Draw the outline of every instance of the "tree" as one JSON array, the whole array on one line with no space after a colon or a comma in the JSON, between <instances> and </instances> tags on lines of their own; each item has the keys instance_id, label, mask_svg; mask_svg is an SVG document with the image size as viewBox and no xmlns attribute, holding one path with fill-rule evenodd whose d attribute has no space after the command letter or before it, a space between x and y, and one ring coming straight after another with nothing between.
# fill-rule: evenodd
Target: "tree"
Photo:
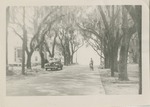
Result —
<instances>
[{"instance_id":1,"label":"tree","mask_svg":"<svg viewBox=\"0 0 150 107\"><path fill-rule=\"evenodd\" d=\"M120 21L118 17L120 17L120 7L118 6L97 6L96 11L94 11L94 14L97 13L96 18L92 16L95 16L93 15L88 15L88 17L87 21L80 22L83 24L79 24L79 28L81 28L83 32L88 32L95 36L96 39L100 41L99 42L98 44L95 40L96 45L95 45L96 47L101 49L101 52L103 52L104 58L105 68L111 67L111 76L114 76L114 72L117 71L117 66L118 50L121 39L120 30L119 25ZM93 39L93 36L90 36L91 39ZM93 45L92 46L93 48Z\"/></svg>"},{"instance_id":2,"label":"tree","mask_svg":"<svg viewBox=\"0 0 150 107\"><path fill-rule=\"evenodd\" d=\"M93 35L87 32L83 32L83 34L81 35L83 35L85 40L93 49L97 54L98 56L99 54L100 60L100 67L103 63L103 61L105 57L104 56L104 47L99 39L93 37Z\"/></svg>"},{"instance_id":3,"label":"tree","mask_svg":"<svg viewBox=\"0 0 150 107\"><path fill-rule=\"evenodd\" d=\"M10 15L10 7L7 7L6 10L6 72L8 72L8 27Z\"/></svg>"},{"instance_id":4,"label":"tree","mask_svg":"<svg viewBox=\"0 0 150 107\"><path fill-rule=\"evenodd\" d=\"M11 27L13 31L22 41L22 74L26 74L24 73L25 71L25 63L24 65L25 61L25 55L24 51L26 50L27 44L27 29L26 31L27 26L25 25L25 21L27 16L25 14L26 10L25 12L25 7L11 7L11 19L10 24L12 24L8 27ZM22 20L19 19L21 18L18 19L17 15L20 14L21 14L22 18ZM21 10L22 8L22 12ZM19 30L16 30L17 29Z\"/></svg>"},{"instance_id":5,"label":"tree","mask_svg":"<svg viewBox=\"0 0 150 107\"><path fill-rule=\"evenodd\" d=\"M55 49L57 40L56 42L56 40L58 36L58 31L54 29L52 29L51 34L48 34L50 35L46 37L45 42L45 46L46 50L49 54L49 57L54 58L55 54Z\"/></svg>"},{"instance_id":6,"label":"tree","mask_svg":"<svg viewBox=\"0 0 150 107\"><path fill-rule=\"evenodd\" d=\"M37 48L39 49L39 53L41 57L41 68L44 68L45 63L47 63L47 59L44 53L47 51L48 51L50 56L52 56L52 55L53 54L54 57L54 53L53 53L51 54L50 49L49 51L49 47L47 43L45 38L47 37L45 36L50 34L51 26L53 25L49 24L51 25L48 25L48 29L46 29L44 33L41 35L43 35ZM52 51L54 52L54 47Z\"/></svg>"},{"instance_id":7,"label":"tree","mask_svg":"<svg viewBox=\"0 0 150 107\"><path fill-rule=\"evenodd\" d=\"M46 14L45 12L41 12L41 15L45 14L45 16L44 16L38 26L36 21L34 24L35 24L34 27L37 27L36 33L35 31L32 40L31 38L30 47L30 52L28 48L26 48L27 56L28 54L27 63L27 68L31 68L31 57L34 51L35 50L40 47L41 47L41 43L45 40L42 38L45 38L46 33L49 31L52 25L56 20L57 19L53 20L49 17L51 16L51 18L53 14L57 11L57 7L55 7L51 9L50 7L48 14L46 10ZM39 15L38 14L36 18L39 18L38 17ZM42 58L44 57L41 57L41 60L43 60ZM44 8L48 9L47 7ZM46 27L49 26L48 28ZM35 19L37 20L39 19Z\"/></svg>"},{"instance_id":8,"label":"tree","mask_svg":"<svg viewBox=\"0 0 150 107\"><path fill-rule=\"evenodd\" d=\"M55 54L55 52L56 40L58 35L58 31L55 30L55 35L53 41L51 53L49 53L51 58L53 58Z\"/></svg>"},{"instance_id":9,"label":"tree","mask_svg":"<svg viewBox=\"0 0 150 107\"><path fill-rule=\"evenodd\" d=\"M114 72L117 71L118 66L117 68L117 66L118 50L120 42L120 41L122 37L119 33L119 27L117 22L116 24L116 20L119 22L119 20L117 20L118 16L119 18L120 12L120 7L118 6L113 6L107 7L106 5L106 8L108 12L108 16L106 18L106 14L101 6L98 6L99 11L103 21L103 23L105 27L105 34L104 32L106 39L107 37L107 41L108 41L106 46L108 47L107 50L108 48L108 52L110 60L111 72L111 76L114 76ZM110 18L109 20L107 19Z\"/></svg>"},{"instance_id":10,"label":"tree","mask_svg":"<svg viewBox=\"0 0 150 107\"><path fill-rule=\"evenodd\" d=\"M68 60L69 56L67 48L70 47L69 46L68 42L69 43L67 36L66 38L67 34L67 32L66 34L68 27L64 28L64 27L60 29L59 28L59 33L58 38L59 36L60 44L62 49L60 50L62 50L62 54L64 57L64 65L68 65L70 63L68 61L70 60ZM67 46L68 46L68 47L67 47Z\"/></svg>"},{"instance_id":11,"label":"tree","mask_svg":"<svg viewBox=\"0 0 150 107\"><path fill-rule=\"evenodd\" d=\"M23 14L21 13L20 12L20 8L18 7L12 7L12 12L16 13L15 14L11 14L13 18L12 17L12 22L11 22L13 27L11 27L16 35L22 40L22 41L26 41L25 46L26 44L25 50L27 54L27 68L31 68L31 58L34 51L39 47L41 42L40 42L42 37L45 32L45 31L47 24L53 23L53 19L52 22L50 20L51 20L50 16L51 16L56 12L58 8L54 7L49 8L45 7L40 8L41 10L40 12L39 9L35 9L36 7L35 8L25 7L25 9L29 10L25 12L27 13L31 11L33 11L34 14L32 18L30 18L30 17L26 15L25 18L26 22L27 20L29 24L30 22L32 26L26 26L26 28L23 29L23 23L18 20L17 15L18 14ZM21 35L16 29L19 27L22 32L26 29L27 30L25 30L27 34L26 33L27 37L24 40L23 36L23 32ZM31 39L30 41L29 39L29 34ZM47 11L48 9L48 13ZM39 21L40 19L40 23ZM49 21L50 21L49 23L48 21ZM32 31L34 32L31 32Z\"/></svg>"},{"instance_id":12,"label":"tree","mask_svg":"<svg viewBox=\"0 0 150 107\"><path fill-rule=\"evenodd\" d=\"M132 61L132 63L139 63L139 42L137 33L135 33L132 37L130 41L129 52L129 59L128 57L129 61Z\"/></svg>"},{"instance_id":13,"label":"tree","mask_svg":"<svg viewBox=\"0 0 150 107\"><path fill-rule=\"evenodd\" d=\"M142 13L142 7L138 5L136 6L132 6L126 5L125 7L129 13L133 20L135 24L136 29L138 33L139 43L139 54L140 52L139 59L139 94L142 94L142 68L141 57L142 59L141 52L141 36L142 30L141 29L142 25L141 27L142 23L142 19L141 21L142 17L141 19Z\"/></svg>"},{"instance_id":14,"label":"tree","mask_svg":"<svg viewBox=\"0 0 150 107\"><path fill-rule=\"evenodd\" d=\"M25 7L11 7L10 16L10 24L12 24L8 27L11 27L14 32L22 41L22 74L25 75L25 50L27 43L27 32L25 22L25 16L26 18L25 11ZM10 26L13 25L14 24L14 22L17 28L18 26L22 29L21 30L22 35L21 35L16 31L14 27ZM15 16L16 16L16 11L17 9L21 10L19 12L21 15L21 20L20 18L19 22Z\"/></svg>"},{"instance_id":15,"label":"tree","mask_svg":"<svg viewBox=\"0 0 150 107\"><path fill-rule=\"evenodd\" d=\"M72 64L73 62L73 56L76 51L82 46L82 44L78 38L77 40L78 36L77 38L78 34L77 35L78 28L76 26L76 14L78 13L77 11L78 9L74 7L65 7L62 9L62 13L66 14L65 15L65 16L61 21L59 24L58 29L59 33L58 31L58 36L61 48L62 54L64 57L64 64L67 65Z\"/></svg>"},{"instance_id":16,"label":"tree","mask_svg":"<svg viewBox=\"0 0 150 107\"><path fill-rule=\"evenodd\" d=\"M126 8L123 7L122 9L123 21L122 25L123 37L121 43L120 53L119 68L119 79L122 80L128 80L127 71L127 60L129 47L130 41L131 38L136 31L135 26L135 24L132 25L132 22L130 26L128 20L129 19L128 14Z\"/></svg>"},{"instance_id":17,"label":"tree","mask_svg":"<svg viewBox=\"0 0 150 107\"><path fill-rule=\"evenodd\" d=\"M55 36L53 42L54 43L52 49L52 54L51 51L49 49L48 45L45 38L47 37L45 36L49 36L50 38L51 34L52 28L55 22L60 20L65 16L61 14L57 15L58 14L54 15L55 16L51 17L51 20L48 20L47 23L48 23L45 30L44 30L42 34L41 32L41 37L38 41L38 46L37 44L36 48L39 48L39 52L41 57L41 68L44 68L44 65L47 61L46 57L45 59L44 56L43 52L48 51L49 52L49 56L52 57L54 57L55 48L56 40L57 35L58 35L56 30L53 29L54 32L55 30ZM45 51L44 49L45 47Z\"/></svg>"},{"instance_id":18,"label":"tree","mask_svg":"<svg viewBox=\"0 0 150 107\"><path fill-rule=\"evenodd\" d=\"M103 59L105 63L105 68L108 68L109 66L109 58L106 45L107 45L107 43L104 38L105 38L104 33L104 26L103 26L101 17L99 17L99 15L97 11L97 9L94 9L92 13L87 13L87 17L85 18L81 15L79 19L79 22L77 24L79 28L81 33L85 40L94 50L100 57L101 64L102 62L103 64ZM85 13L87 12L83 12ZM95 14L96 13L98 14Z\"/></svg>"},{"instance_id":19,"label":"tree","mask_svg":"<svg viewBox=\"0 0 150 107\"><path fill-rule=\"evenodd\" d=\"M74 53L78 51L78 49L79 49L84 45L84 41L83 40L79 35L79 34L78 32L77 34L78 30L75 35L75 30L71 31L70 34L71 36L69 41L70 43L70 63L73 64L73 59Z\"/></svg>"},{"instance_id":20,"label":"tree","mask_svg":"<svg viewBox=\"0 0 150 107\"><path fill-rule=\"evenodd\" d=\"M27 32L25 26L25 7L21 7L23 8L23 37L22 50L22 74L25 75L25 50L27 43Z\"/></svg>"},{"instance_id":21,"label":"tree","mask_svg":"<svg viewBox=\"0 0 150 107\"><path fill-rule=\"evenodd\" d=\"M65 27L63 26L64 27L60 28L59 32L60 32L58 36L60 41L60 44L62 48L61 51L62 49L62 53L64 57L64 64L66 65L73 64L73 59L74 53L78 51L78 49L82 47L84 43L83 42L82 38L80 37L82 36L77 33L78 31L72 27L70 26Z\"/></svg>"}]
</instances>

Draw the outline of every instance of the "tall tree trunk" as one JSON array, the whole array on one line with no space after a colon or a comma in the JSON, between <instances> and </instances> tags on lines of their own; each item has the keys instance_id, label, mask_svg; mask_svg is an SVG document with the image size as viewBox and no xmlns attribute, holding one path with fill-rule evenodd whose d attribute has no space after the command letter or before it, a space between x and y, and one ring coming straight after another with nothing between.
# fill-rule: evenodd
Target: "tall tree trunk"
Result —
<instances>
[{"instance_id":1,"label":"tall tree trunk","mask_svg":"<svg viewBox=\"0 0 150 107\"><path fill-rule=\"evenodd\" d=\"M70 63L73 64L73 53L70 57Z\"/></svg>"},{"instance_id":2,"label":"tall tree trunk","mask_svg":"<svg viewBox=\"0 0 150 107\"><path fill-rule=\"evenodd\" d=\"M65 53L64 56L64 65L67 65L67 58Z\"/></svg>"},{"instance_id":3,"label":"tall tree trunk","mask_svg":"<svg viewBox=\"0 0 150 107\"><path fill-rule=\"evenodd\" d=\"M127 67L128 53L129 46L131 37L132 37L133 33L129 32L129 29L128 28L124 28L124 33L121 46L120 52L119 67L118 66L119 70L119 80L129 80L128 77L127 71Z\"/></svg>"},{"instance_id":4,"label":"tall tree trunk","mask_svg":"<svg viewBox=\"0 0 150 107\"><path fill-rule=\"evenodd\" d=\"M116 70L115 71L115 66L117 66L113 63L115 63L116 59L115 59L117 55L116 54L117 49L115 47L114 43L116 34L115 33L115 25L114 12L114 6L112 6L112 12L111 10L112 14L112 18L111 22L112 26L111 31L109 31L109 34L111 34L110 38L111 38L109 41L111 45L110 47L111 47L110 51L111 49L110 53L111 51L110 55L111 53L111 76L115 77L114 76L114 74Z\"/></svg>"},{"instance_id":5,"label":"tall tree trunk","mask_svg":"<svg viewBox=\"0 0 150 107\"><path fill-rule=\"evenodd\" d=\"M46 50L49 54L49 57L52 57L52 55L48 45L46 41L44 43Z\"/></svg>"},{"instance_id":6,"label":"tall tree trunk","mask_svg":"<svg viewBox=\"0 0 150 107\"><path fill-rule=\"evenodd\" d=\"M41 62L41 68L44 68L45 61L44 54L41 50L40 52Z\"/></svg>"},{"instance_id":7,"label":"tall tree trunk","mask_svg":"<svg viewBox=\"0 0 150 107\"><path fill-rule=\"evenodd\" d=\"M6 72L8 72L8 30L9 18L10 16L9 11L10 7L8 6L6 9Z\"/></svg>"},{"instance_id":8,"label":"tall tree trunk","mask_svg":"<svg viewBox=\"0 0 150 107\"><path fill-rule=\"evenodd\" d=\"M22 48L22 73L24 76L25 72L25 43L23 39Z\"/></svg>"},{"instance_id":9,"label":"tall tree trunk","mask_svg":"<svg viewBox=\"0 0 150 107\"><path fill-rule=\"evenodd\" d=\"M29 52L31 53L27 53L27 68L30 69L32 68L31 63L31 59L33 52Z\"/></svg>"},{"instance_id":10,"label":"tall tree trunk","mask_svg":"<svg viewBox=\"0 0 150 107\"><path fill-rule=\"evenodd\" d=\"M110 68L110 60L108 55L105 55L104 61L105 65L106 70L108 68Z\"/></svg>"},{"instance_id":11,"label":"tall tree trunk","mask_svg":"<svg viewBox=\"0 0 150 107\"><path fill-rule=\"evenodd\" d=\"M70 54L69 41L67 37L66 44L66 53L65 51L66 55L66 62L68 66L70 63Z\"/></svg>"},{"instance_id":12,"label":"tall tree trunk","mask_svg":"<svg viewBox=\"0 0 150 107\"><path fill-rule=\"evenodd\" d=\"M56 40L58 33L57 35L57 31L55 31L55 36L53 42L52 50L52 54L51 57L53 58L55 54L55 50Z\"/></svg>"},{"instance_id":13,"label":"tall tree trunk","mask_svg":"<svg viewBox=\"0 0 150 107\"><path fill-rule=\"evenodd\" d=\"M118 72L118 60L117 62L118 56L118 46L115 45L114 48L114 71L117 72ZM118 43L117 45L119 45Z\"/></svg>"},{"instance_id":14,"label":"tall tree trunk","mask_svg":"<svg viewBox=\"0 0 150 107\"><path fill-rule=\"evenodd\" d=\"M70 61L71 59L70 55L68 55L68 65L72 64L71 63Z\"/></svg>"},{"instance_id":15,"label":"tall tree trunk","mask_svg":"<svg viewBox=\"0 0 150 107\"><path fill-rule=\"evenodd\" d=\"M114 77L114 58L113 51L110 59L111 65L110 63L111 69L111 76Z\"/></svg>"},{"instance_id":16,"label":"tall tree trunk","mask_svg":"<svg viewBox=\"0 0 150 107\"><path fill-rule=\"evenodd\" d=\"M109 59L110 58L105 58L104 63L105 61L105 66L106 70L108 68L110 68Z\"/></svg>"},{"instance_id":17,"label":"tall tree trunk","mask_svg":"<svg viewBox=\"0 0 150 107\"><path fill-rule=\"evenodd\" d=\"M133 57L133 63L138 63L138 57L139 57L138 53L134 53L132 59Z\"/></svg>"},{"instance_id":18,"label":"tall tree trunk","mask_svg":"<svg viewBox=\"0 0 150 107\"><path fill-rule=\"evenodd\" d=\"M122 45L120 50L120 54L119 65L119 80L125 81L123 80L130 80L128 79L127 68L127 55L128 57L127 52L128 54L126 45Z\"/></svg>"},{"instance_id":19,"label":"tall tree trunk","mask_svg":"<svg viewBox=\"0 0 150 107\"><path fill-rule=\"evenodd\" d=\"M22 74L25 75L25 52L27 39L27 33L26 35L27 32L25 28L25 7L23 7L23 37L22 50Z\"/></svg>"},{"instance_id":20,"label":"tall tree trunk","mask_svg":"<svg viewBox=\"0 0 150 107\"><path fill-rule=\"evenodd\" d=\"M107 49L104 43L104 62L106 70L108 68L110 68L110 58L109 60L110 57Z\"/></svg>"},{"instance_id":21,"label":"tall tree trunk","mask_svg":"<svg viewBox=\"0 0 150 107\"><path fill-rule=\"evenodd\" d=\"M142 41L141 42L142 37L141 39L142 29L141 31L142 23L142 7L140 6L136 6L137 18L137 27L138 31L139 45L139 94L142 94L142 60L141 62L142 58L142 54L141 56L142 49L142 45L141 47Z\"/></svg>"},{"instance_id":22,"label":"tall tree trunk","mask_svg":"<svg viewBox=\"0 0 150 107\"><path fill-rule=\"evenodd\" d=\"M110 58L111 65L110 63L111 69L111 76L114 77L114 72L115 74L116 69L115 69L117 65L114 65L118 63L116 63L117 57L117 56L116 52L117 54L116 50L117 51L114 46L111 46L111 53L109 54L111 55Z\"/></svg>"},{"instance_id":23,"label":"tall tree trunk","mask_svg":"<svg viewBox=\"0 0 150 107\"><path fill-rule=\"evenodd\" d=\"M114 72L118 72L118 60L117 62L118 55L115 55L114 58Z\"/></svg>"},{"instance_id":24,"label":"tall tree trunk","mask_svg":"<svg viewBox=\"0 0 150 107\"><path fill-rule=\"evenodd\" d=\"M126 30L125 33L126 31L125 35L122 36L124 36L122 40L122 45L121 46L120 53L119 66L118 64L119 68L118 66L119 70L119 80L123 80L124 81L129 80L128 77L127 71L127 67L128 53L129 45L131 36L133 35L131 34L129 34L127 28Z\"/></svg>"},{"instance_id":25,"label":"tall tree trunk","mask_svg":"<svg viewBox=\"0 0 150 107\"><path fill-rule=\"evenodd\" d=\"M141 50L142 50L141 47L142 49L141 45L142 42L141 39L142 34L141 36L142 30L141 31L142 21L142 6L137 5L136 7L135 5L135 8L132 6L127 5L125 6L131 16L133 20L136 25L138 33L139 43L139 94L142 94L142 66L141 57L142 59Z\"/></svg>"},{"instance_id":26,"label":"tall tree trunk","mask_svg":"<svg viewBox=\"0 0 150 107\"><path fill-rule=\"evenodd\" d=\"M67 51L66 58L66 65L68 66L70 63L70 56L69 56Z\"/></svg>"},{"instance_id":27,"label":"tall tree trunk","mask_svg":"<svg viewBox=\"0 0 150 107\"><path fill-rule=\"evenodd\" d=\"M119 80L130 80L128 79L127 68L128 53L128 52L130 41L130 40L132 36L136 31L135 26L129 28L128 23L128 16L127 12L125 8L124 7L122 12L123 16L123 24L122 26L123 34L121 46L120 52L119 67L118 66L119 70Z\"/></svg>"},{"instance_id":28,"label":"tall tree trunk","mask_svg":"<svg viewBox=\"0 0 150 107\"><path fill-rule=\"evenodd\" d=\"M122 81L126 80L130 80L128 79L127 68L127 62L128 52L128 48L130 40L129 35L128 20L127 12L126 12L125 8L122 9L123 21L122 28L123 32L123 36L120 50L120 54L119 65L118 69L119 67L119 78L118 76L119 80L124 80Z\"/></svg>"}]
</instances>

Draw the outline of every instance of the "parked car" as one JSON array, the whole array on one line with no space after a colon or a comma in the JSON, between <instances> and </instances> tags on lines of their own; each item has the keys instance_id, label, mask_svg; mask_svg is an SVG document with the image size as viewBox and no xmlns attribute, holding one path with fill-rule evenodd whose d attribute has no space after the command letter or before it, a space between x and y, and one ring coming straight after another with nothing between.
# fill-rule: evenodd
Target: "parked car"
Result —
<instances>
[{"instance_id":1,"label":"parked car","mask_svg":"<svg viewBox=\"0 0 150 107\"><path fill-rule=\"evenodd\" d=\"M58 70L58 69L62 70L63 68L63 64L62 64L60 59L55 58L51 59L50 58L49 63L46 63L44 67L46 71L47 70L49 69L52 70Z\"/></svg>"}]
</instances>

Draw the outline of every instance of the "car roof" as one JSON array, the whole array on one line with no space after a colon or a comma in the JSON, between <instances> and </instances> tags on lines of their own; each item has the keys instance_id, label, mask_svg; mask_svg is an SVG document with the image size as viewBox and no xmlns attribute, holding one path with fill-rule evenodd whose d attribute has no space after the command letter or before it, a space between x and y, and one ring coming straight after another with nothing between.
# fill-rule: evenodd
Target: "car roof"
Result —
<instances>
[{"instance_id":1,"label":"car roof","mask_svg":"<svg viewBox=\"0 0 150 107\"><path fill-rule=\"evenodd\" d=\"M50 57L49 62L59 62L61 60L57 58L51 58Z\"/></svg>"}]
</instances>

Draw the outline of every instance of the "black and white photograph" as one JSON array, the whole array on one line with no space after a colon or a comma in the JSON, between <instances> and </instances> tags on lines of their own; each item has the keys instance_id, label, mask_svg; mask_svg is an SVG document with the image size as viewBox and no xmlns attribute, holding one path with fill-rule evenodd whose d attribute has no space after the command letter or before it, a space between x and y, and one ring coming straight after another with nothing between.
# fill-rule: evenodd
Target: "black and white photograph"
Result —
<instances>
[{"instance_id":1,"label":"black and white photograph","mask_svg":"<svg viewBox=\"0 0 150 107\"><path fill-rule=\"evenodd\" d=\"M88 95L133 95L142 94L141 49L141 25L142 5L92 5L90 6L15 6L8 6L6 9L7 18L6 23L7 35L6 44L7 42L6 59L7 63L6 82L6 94L9 96L45 96Z\"/></svg>"},{"instance_id":2,"label":"black and white photograph","mask_svg":"<svg viewBox=\"0 0 150 107\"><path fill-rule=\"evenodd\" d=\"M8 0L2 0L0 7L0 11L1 15L0 20L0 28L1 32L0 37L0 106L5 107L84 107L150 107L150 94L149 49L149 1L147 0L88 0L74 0L70 1L64 0L58 0L54 1L50 0Z\"/></svg>"}]
</instances>

